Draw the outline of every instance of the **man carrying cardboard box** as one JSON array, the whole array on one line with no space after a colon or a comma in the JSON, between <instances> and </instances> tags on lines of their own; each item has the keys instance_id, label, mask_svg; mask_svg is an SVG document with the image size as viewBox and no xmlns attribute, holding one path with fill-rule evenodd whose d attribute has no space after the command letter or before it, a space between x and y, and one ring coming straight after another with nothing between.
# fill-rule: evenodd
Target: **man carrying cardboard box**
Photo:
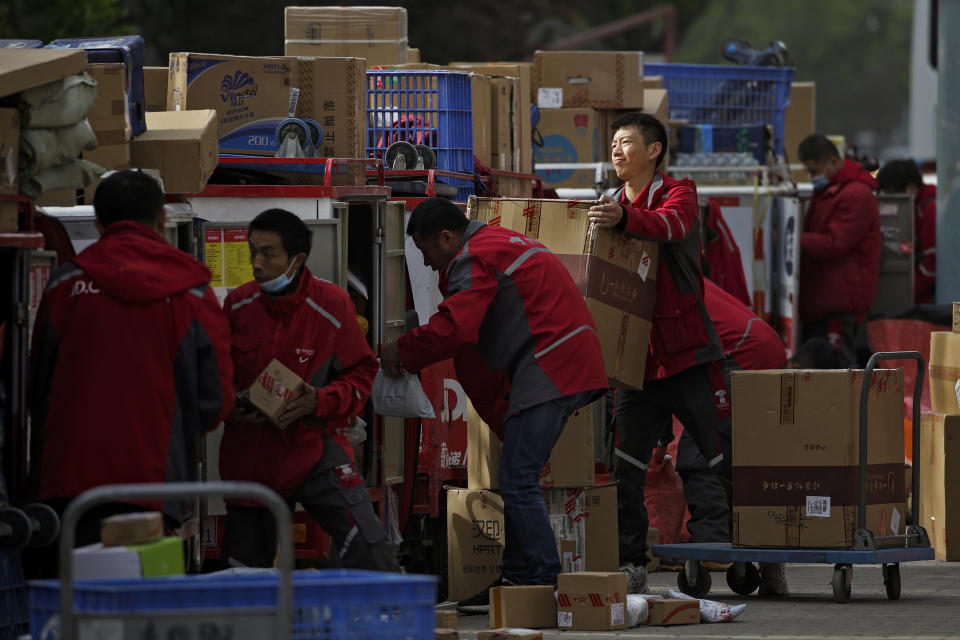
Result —
<instances>
[{"instance_id":1,"label":"man carrying cardboard box","mask_svg":"<svg viewBox=\"0 0 960 640\"><path fill-rule=\"evenodd\" d=\"M62 514L71 498L95 486L117 483L195 481L203 434L216 427L233 405L233 366L229 356L229 329L210 286L210 272L203 264L167 243L163 236L165 224L164 195L156 180L138 171L120 171L106 178L97 189L93 203L101 238L52 274L37 314L32 345L30 404L32 422L30 492ZM100 541L100 518L144 508L127 504L111 504L91 509L80 521L75 539L79 547ZM55 547L44 551L37 573L56 576ZM166 503L163 512L176 525L186 516L181 503Z\"/></svg>"},{"instance_id":2,"label":"man carrying cardboard box","mask_svg":"<svg viewBox=\"0 0 960 640\"><path fill-rule=\"evenodd\" d=\"M676 415L695 440L701 453L723 483L729 506L732 495L729 394L721 363L725 355L705 304L699 233L699 212L695 184L689 180L678 181L656 171L667 151L667 133L663 124L651 115L635 112L624 115L613 123L612 161L619 178L625 182L614 198L604 195L590 211L591 220L600 226L611 227L636 236L655 239L663 245L657 276L657 289L643 390L622 389L618 394L615 422L617 434L615 475L618 481L620 561L628 577L629 593L646 593L646 539L649 520L644 503L644 486L647 467L656 443Z\"/></svg>"},{"instance_id":3,"label":"man carrying cardboard box","mask_svg":"<svg viewBox=\"0 0 960 640\"><path fill-rule=\"evenodd\" d=\"M440 272L439 286L445 298L427 325L417 328L385 347L381 363L387 375L400 375L403 369L418 371L431 364L453 357L457 375L478 413L504 442L498 472L504 507L505 541L502 576L493 585L555 585L562 566L539 482L540 473L572 412L601 396L608 384L594 320L566 267L542 243L507 229L467 219L457 205L434 197L419 205L410 216L407 232L424 255L424 264ZM460 603L461 611L481 614L489 609L488 589Z\"/></svg>"},{"instance_id":4,"label":"man carrying cardboard box","mask_svg":"<svg viewBox=\"0 0 960 640\"><path fill-rule=\"evenodd\" d=\"M286 498L291 505L299 502L332 538L346 567L400 572L394 550L373 508L364 481L356 466L346 434L349 418L363 412L378 366L357 322L354 305L345 291L312 275L305 265L311 248L311 232L299 217L282 209L270 209L255 217L247 229L254 279L229 293L223 307L232 330L232 352L238 389L249 389L274 358L307 383L273 422L251 406L240 403L228 418L220 450L220 475L226 480L243 480L264 483ZM222 555L227 566L271 566L276 553L276 535L269 512L261 506L229 501Z\"/></svg>"}]
</instances>

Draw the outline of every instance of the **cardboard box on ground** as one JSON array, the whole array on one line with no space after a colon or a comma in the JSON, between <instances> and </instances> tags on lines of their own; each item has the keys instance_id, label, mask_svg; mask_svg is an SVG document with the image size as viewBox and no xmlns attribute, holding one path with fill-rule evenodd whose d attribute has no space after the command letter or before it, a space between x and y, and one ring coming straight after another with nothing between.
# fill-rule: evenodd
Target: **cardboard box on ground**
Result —
<instances>
[{"instance_id":1,"label":"cardboard box on ground","mask_svg":"<svg viewBox=\"0 0 960 640\"><path fill-rule=\"evenodd\" d=\"M157 169L162 177L165 193L196 193L203 189L218 163L217 125L217 114L212 109L183 111L148 112L146 116L147 130L130 143L132 165L144 169Z\"/></svg>"},{"instance_id":2,"label":"cardboard box on ground","mask_svg":"<svg viewBox=\"0 0 960 640\"><path fill-rule=\"evenodd\" d=\"M558 594L557 627L561 629L601 631L623 629L627 628L626 607L626 574L619 572L582 572L561 574L558 578Z\"/></svg>"},{"instance_id":3,"label":"cardboard box on ground","mask_svg":"<svg viewBox=\"0 0 960 640\"><path fill-rule=\"evenodd\" d=\"M536 51L534 59L532 79L536 94L536 102L540 108L589 107L600 109L641 109L644 105L643 81L644 53L635 51Z\"/></svg>"},{"instance_id":4,"label":"cardboard box on ground","mask_svg":"<svg viewBox=\"0 0 960 640\"><path fill-rule=\"evenodd\" d=\"M658 625L665 626L689 624L700 624L699 600L694 599L668 598L657 598L648 600L648 616L646 621L647 625Z\"/></svg>"},{"instance_id":5,"label":"cardboard box on ground","mask_svg":"<svg viewBox=\"0 0 960 640\"><path fill-rule=\"evenodd\" d=\"M490 588L489 627L494 628L552 628L556 626L556 611L557 603L553 587L548 585L528 585L524 586L503 586Z\"/></svg>"},{"instance_id":6,"label":"cardboard box on ground","mask_svg":"<svg viewBox=\"0 0 960 640\"><path fill-rule=\"evenodd\" d=\"M369 66L405 63L409 61L407 10L401 7L351 7L328 6L324 7L285 7L285 56L363 57Z\"/></svg>"},{"instance_id":7,"label":"cardboard box on ground","mask_svg":"<svg viewBox=\"0 0 960 640\"><path fill-rule=\"evenodd\" d=\"M634 238L613 230L591 227L587 215L591 202L566 200L491 199L470 197L467 209L470 218L513 230L540 241L555 254L567 268L583 295L596 324L608 377L612 385L641 388L643 383L653 306L656 298L656 279L658 260L658 246L655 242Z\"/></svg>"},{"instance_id":8,"label":"cardboard box on ground","mask_svg":"<svg viewBox=\"0 0 960 640\"><path fill-rule=\"evenodd\" d=\"M858 498L859 409L863 370L791 371L737 371L732 375L734 518L733 542L737 546L804 548L851 548L856 525ZM903 370L875 370L870 385L867 422L869 437L867 480L867 527L877 536L903 533L907 524L904 499Z\"/></svg>"},{"instance_id":9,"label":"cardboard box on ground","mask_svg":"<svg viewBox=\"0 0 960 640\"><path fill-rule=\"evenodd\" d=\"M920 525L926 529L938 561L960 561L960 543L957 536L951 541L949 531L960 528L952 526L960 520L960 494L955 489L960 481L960 415L945 415L937 413L923 413L920 453L914 459L920 463Z\"/></svg>"},{"instance_id":10,"label":"cardboard box on ground","mask_svg":"<svg viewBox=\"0 0 960 640\"><path fill-rule=\"evenodd\" d=\"M948 332L935 332L931 334L929 371L931 407L933 412L951 415L960 414L960 333Z\"/></svg>"}]
</instances>

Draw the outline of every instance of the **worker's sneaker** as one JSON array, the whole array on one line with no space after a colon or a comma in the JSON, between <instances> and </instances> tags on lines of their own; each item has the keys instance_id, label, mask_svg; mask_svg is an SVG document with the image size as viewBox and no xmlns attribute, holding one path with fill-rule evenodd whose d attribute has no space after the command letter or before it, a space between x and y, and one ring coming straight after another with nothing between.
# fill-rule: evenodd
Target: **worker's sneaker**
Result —
<instances>
[{"instance_id":1,"label":"worker's sneaker","mask_svg":"<svg viewBox=\"0 0 960 640\"><path fill-rule=\"evenodd\" d=\"M500 578L498 578L486 588L474 595L464 600L459 601L456 608L459 613L466 614L481 614L485 615L489 613L489 590L494 587L501 586L505 584Z\"/></svg>"},{"instance_id":2,"label":"worker's sneaker","mask_svg":"<svg viewBox=\"0 0 960 640\"><path fill-rule=\"evenodd\" d=\"M632 564L628 564L620 567L620 571L626 574L627 580L627 594L645 594L649 593L647 574L645 566Z\"/></svg>"},{"instance_id":3,"label":"worker's sneaker","mask_svg":"<svg viewBox=\"0 0 960 640\"><path fill-rule=\"evenodd\" d=\"M789 591L785 576L785 567L783 563L760 563L760 567L761 579L758 590L758 596L764 597L789 596Z\"/></svg>"}]
</instances>

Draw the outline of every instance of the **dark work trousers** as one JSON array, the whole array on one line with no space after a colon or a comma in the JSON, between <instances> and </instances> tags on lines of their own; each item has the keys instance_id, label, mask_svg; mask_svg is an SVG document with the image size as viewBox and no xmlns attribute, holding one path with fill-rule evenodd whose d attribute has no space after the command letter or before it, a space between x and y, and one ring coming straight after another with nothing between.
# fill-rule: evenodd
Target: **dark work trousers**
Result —
<instances>
[{"instance_id":1,"label":"dark work trousers","mask_svg":"<svg viewBox=\"0 0 960 640\"><path fill-rule=\"evenodd\" d=\"M614 472L617 480L619 530L620 564L644 565L649 518L644 502L645 475L653 451L665 430L669 429L674 415L680 420L723 485L728 505L732 494L730 410L730 397L721 362L693 366L669 378L645 381L643 390L619 390L615 419L617 437Z\"/></svg>"},{"instance_id":2,"label":"dark work trousers","mask_svg":"<svg viewBox=\"0 0 960 640\"><path fill-rule=\"evenodd\" d=\"M839 316L830 316L821 320L803 323L802 327L803 341L818 337L825 339L838 348L847 366L856 367L857 363L856 339L858 324L854 316L841 315Z\"/></svg>"},{"instance_id":3,"label":"dark work trousers","mask_svg":"<svg viewBox=\"0 0 960 640\"><path fill-rule=\"evenodd\" d=\"M286 499L292 508L298 502L332 539L340 557L340 563L347 568L400 572L395 550L374 510L362 476L341 445L332 438L324 436L324 456L301 486ZM272 515L266 508L228 505L222 553L224 567L271 567L273 563L277 547L276 527Z\"/></svg>"},{"instance_id":4,"label":"dark work trousers","mask_svg":"<svg viewBox=\"0 0 960 640\"><path fill-rule=\"evenodd\" d=\"M690 517L686 525L690 535L690 542L700 543L723 542L731 542L730 519L730 509L724 487L714 470L710 468L689 432L685 430L678 441L676 468L683 482L683 494L690 512Z\"/></svg>"}]
</instances>

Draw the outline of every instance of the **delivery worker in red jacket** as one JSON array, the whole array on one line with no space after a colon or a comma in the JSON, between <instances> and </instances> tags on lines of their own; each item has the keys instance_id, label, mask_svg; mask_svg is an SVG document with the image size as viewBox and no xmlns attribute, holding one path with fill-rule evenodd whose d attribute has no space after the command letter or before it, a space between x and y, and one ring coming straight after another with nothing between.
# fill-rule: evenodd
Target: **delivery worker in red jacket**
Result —
<instances>
[{"instance_id":1,"label":"delivery worker in red jacket","mask_svg":"<svg viewBox=\"0 0 960 640\"><path fill-rule=\"evenodd\" d=\"M626 183L614 199L606 196L589 211L593 222L662 243L657 277L657 298L654 308L643 390L622 389L618 392L615 420L617 439L615 474L618 481L618 504L621 569L627 574L629 593L647 592L645 561L648 516L644 503L644 485L647 466L658 440L676 415L690 432L702 453L724 484L728 501L732 496L729 395L722 368L723 350L704 302L698 203L694 182L688 180L676 181L656 170L667 150L667 131L657 119L644 113L629 113L615 121L612 157L616 173Z\"/></svg>"},{"instance_id":2,"label":"delivery worker in red jacket","mask_svg":"<svg viewBox=\"0 0 960 640\"><path fill-rule=\"evenodd\" d=\"M914 218L914 304L931 304L935 302L936 254L936 185L924 184L921 173L915 161L908 159L890 161L882 167L876 175L880 190L889 193L903 193L913 196L915 205Z\"/></svg>"},{"instance_id":3,"label":"delivery worker in red jacket","mask_svg":"<svg viewBox=\"0 0 960 640\"><path fill-rule=\"evenodd\" d=\"M854 340L858 326L873 305L878 285L882 243L878 207L874 192L878 185L871 175L854 161L841 159L835 146L823 134L811 134L800 143L798 156L810 175L814 190L804 221L804 230L801 236L801 253L799 311L804 341L814 337L825 337L837 346L850 364L856 363Z\"/></svg>"},{"instance_id":4,"label":"delivery worker in red jacket","mask_svg":"<svg viewBox=\"0 0 960 640\"><path fill-rule=\"evenodd\" d=\"M375 512L346 437L348 419L363 412L379 365L361 332L353 303L345 291L312 275L305 265L311 246L311 232L300 218L285 210L273 209L262 212L247 227L254 280L230 292L223 306L232 331L232 351L237 389L247 390L274 358L307 382L304 393L290 403L274 424L250 406L240 403L227 420L220 450L220 471L222 479L260 482L275 490L292 505L299 502L331 537L346 567L399 572L395 552ZM276 550L276 533L270 513L260 505L229 502L222 553L228 566L272 566Z\"/></svg>"},{"instance_id":5,"label":"delivery worker in red jacket","mask_svg":"<svg viewBox=\"0 0 960 640\"><path fill-rule=\"evenodd\" d=\"M457 376L480 416L504 442L497 476L504 504L505 538L501 584L556 584L561 565L539 482L540 473L572 412L601 396L608 386L601 348L593 318L567 269L544 245L517 232L475 221L469 222L457 205L442 199L428 199L413 211L406 230L424 255L424 264L440 272L440 289L445 298L427 325L415 329L384 349L382 363L387 375L399 375L402 369L416 372L431 364L453 357ZM459 604L463 612L483 612L489 604L487 589Z\"/></svg>"},{"instance_id":6,"label":"delivery worker in red jacket","mask_svg":"<svg viewBox=\"0 0 960 640\"><path fill-rule=\"evenodd\" d=\"M164 195L156 180L138 171L120 171L104 179L95 192L94 207L101 238L58 269L49 280L37 314L32 345L30 404L32 420L30 492L62 513L70 499L93 487L109 484L195 481L203 434L216 427L234 403L228 327L209 284L211 274L202 263L170 245L163 236L165 224ZM76 529L78 546L100 541L100 518L143 508L125 504L110 504L89 510ZM176 526L185 517L185 504L170 502L162 507L170 523ZM55 564L56 549L46 552Z\"/></svg>"}]
</instances>

